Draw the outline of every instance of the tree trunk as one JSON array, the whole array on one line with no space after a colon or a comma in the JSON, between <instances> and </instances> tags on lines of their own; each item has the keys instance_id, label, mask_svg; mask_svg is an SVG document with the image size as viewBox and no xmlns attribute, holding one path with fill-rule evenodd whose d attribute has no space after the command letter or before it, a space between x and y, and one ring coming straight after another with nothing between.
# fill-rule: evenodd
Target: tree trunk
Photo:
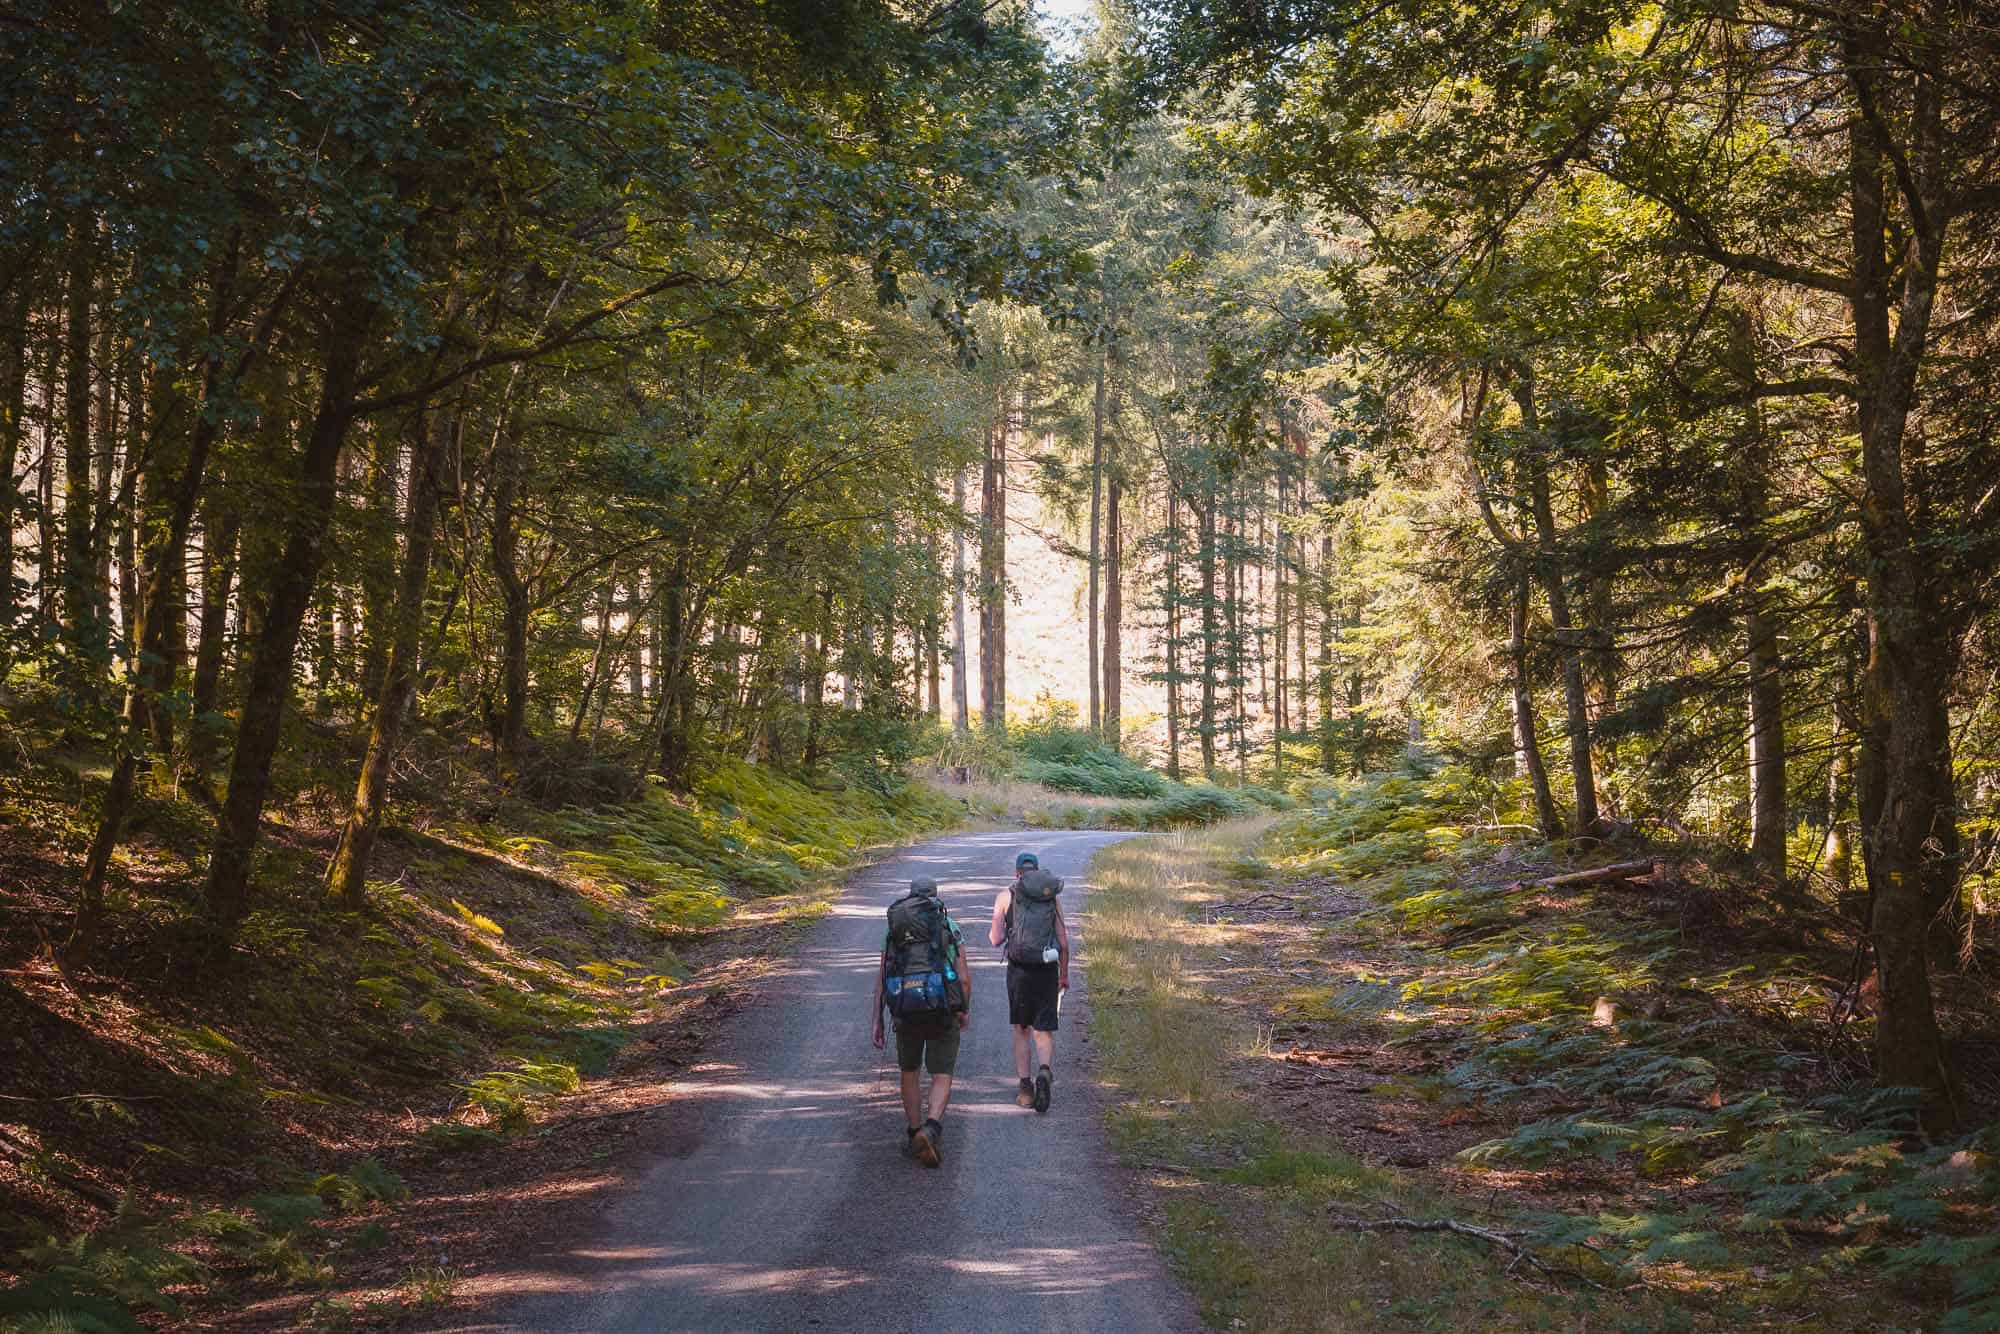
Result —
<instances>
[{"instance_id":1,"label":"tree trunk","mask_svg":"<svg viewBox=\"0 0 2000 1334\"><path fill-rule=\"evenodd\" d=\"M953 512L959 522L954 525L953 598L953 642L951 675L955 733L963 737L969 733L969 708L966 617L966 592L967 574L966 543L963 525L966 485L966 470L962 465L954 474Z\"/></svg>"},{"instance_id":2,"label":"tree trunk","mask_svg":"<svg viewBox=\"0 0 2000 1334\"><path fill-rule=\"evenodd\" d=\"M399 580L393 557L393 539L403 482L404 433L383 428L375 432L366 489L368 521L374 538L370 551L387 548L387 558L372 556L362 564L362 643L360 683L363 698L378 702L381 697L398 612ZM410 469L415 470L422 447L411 451ZM417 479L411 478L411 503Z\"/></svg>"},{"instance_id":3,"label":"tree trunk","mask_svg":"<svg viewBox=\"0 0 2000 1334\"><path fill-rule=\"evenodd\" d=\"M924 648L924 667L926 687L926 716L935 721L942 721L942 635L941 618L933 606L924 613L921 636Z\"/></svg>"},{"instance_id":4,"label":"tree trunk","mask_svg":"<svg viewBox=\"0 0 2000 1334\"><path fill-rule=\"evenodd\" d=\"M41 447L37 481L37 541L36 608L39 634L50 638L59 634L59 609L61 580L55 479L57 454L52 439L57 432L56 395L62 340L54 335L44 339L46 347L41 374L39 429Z\"/></svg>"},{"instance_id":5,"label":"tree trunk","mask_svg":"<svg viewBox=\"0 0 2000 1334\"><path fill-rule=\"evenodd\" d=\"M1247 781L1246 642L1243 629L1244 567L1241 557L1241 483L1232 482L1225 504L1227 542L1223 552L1224 566L1224 611L1231 697L1231 736L1239 782Z\"/></svg>"},{"instance_id":6,"label":"tree trunk","mask_svg":"<svg viewBox=\"0 0 2000 1334\"><path fill-rule=\"evenodd\" d=\"M1201 578L1201 630L1202 642L1199 735L1203 775L1209 782L1214 782L1216 765L1215 743L1216 679L1219 669L1216 588L1215 478L1211 467L1208 473L1204 502L1198 517L1199 551Z\"/></svg>"},{"instance_id":7,"label":"tree trunk","mask_svg":"<svg viewBox=\"0 0 2000 1334\"><path fill-rule=\"evenodd\" d=\"M1123 491L1115 467L1107 477L1104 546L1105 575L1104 582L1102 657L1103 701L1102 735L1105 744L1115 751L1122 748L1122 531L1120 515Z\"/></svg>"},{"instance_id":8,"label":"tree trunk","mask_svg":"<svg viewBox=\"0 0 2000 1334\"><path fill-rule=\"evenodd\" d=\"M830 664L828 658L828 645L832 631L834 591L830 584L821 590L819 622L806 689L807 733L803 756L803 766L809 771L816 767L819 756L819 736L825 701L825 683Z\"/></svg>"},{"instance_id":9,"label":"tree trunk","mask_svg":"<svg viewBox=\"0 0 2000 1334\"><path fill-rule=\"evenodd\" d=\"M1178 783L1182 775L1180 754L1181 686L1181 607L1179 587L1180 546L1179 499L1170 477L1167 484L1168 524L1167 569L1165 598L1167 630L1165 647L1167 684L1168 763L1167 768L1169 778Z\"/></svg>"},{"instance_id":10,"label":"tree trunk","mask_svg":"<svg viewBox=\"0 0 2000 1334\"><path fill-rule=\"evenodd\" d=\"M1588 644L1583 663L1592 724L1593 751L1597 775L1596 790L1602 814L1616 816L1620 811L1617 742L1604 734L1600 722L1616 710L1620 668L1614 633L1615 607L1613 575L1596 570L1586 571L1581 582ZM1579 489L1587 522L1597 522L1610 512L1610 492L1606 466L1601 450L1595 450L1580 470Z\"/></svg>"},{"instance_id":11,"label":"tree trunk","mask_svg":"<svg viewBox=\"0 0 2000 1334\"><path fill-rule=\"evenodd\" d=\"M1289 479L1284 462L1286 455L1279 453L1278 492L1274 528L1273 581L1273 607L1274 649L1272 665L1273 737L1274 778L1281 783L1284 776L1284 744L1289 725L1288 673L1289 619L1287 569L1287 534L1284 521L1287 512Z\"/></svg>"},{"instance_id":12,"label":"tree trunk","mask_svg":"<svg viewBox=\"0 0 2000 1334\"><path fill-rule=\"evenodd\" d=\"M1322 768L1330 775L1337 770L1338 741L1334 715L1334 664L1332 643L1337 623L1333 574L1333 538L1330 532L1321 536L1319 583L1320 625L1318 680Z\"/></svg>"},{"instance_id":13,"label":"tree trunk","mask_svg":"<svg viewBox=\"0 0 2000 1334\"><path fill-rule=\"evenodd\" d=\"M989 435L984 474L981 581L982 728L990 733L1003 734L1006 726L1005 625L1006 595L1006 464L1010 431L1010 394L1003 388L1000 397L1000 417Z\"/></svg>"},{"instance_id":14,"label":"tree trunk","mask_svg":"<svg viewBox=\"0 0 2000 1334\"><path fill-rule=\"evenodd\" d=\"M518 776L524 756L528 679L527 645L530 610L529 586L519 569L517 515L522 461L514 422L503 420L497 428L494 462L493 515L490 549L491 564L501 593L502 706L496 740L503 775L510 781Z\"/></svg>"},{"instance_id":15,"label":"tree trunk","mask_svg":"<svg viewBox=\"0 0 2000 1334\"><path fill-rule=\"evenodd\" d=\"M1098 617L1100 601L1100 559L1104 413L1105 409L1106 353L1100 346L1093 404L1087 612L1088 727L1093 736L1102 736L1102 709L1100 679L1100 634Z\"/></svg>"},{"instance_id":16,"label":"tree trunk","mask_svg":"<svg viewBox=\"0 0 2000 1334\"><path fill-rule=\"evenodd\" d=\"M64 950L74 962L88 958L95 946L103 911L103 891L111 856L122 834L147 736L144 719L159 708L160 695L171 685L174 659L166 639L177 622L171 614L176 573L184 568L187 537L197 508L209 458L223 418L214 403L220 391L218 355L214 348L231 314L239 253L234 237L218 268L209 329L211 346L205 357L203 404L181 458L157 457L148 466L161 472L179 466L167 484L143 488L157 503L157 512L147 514L146 539L140 574L144 591L134 599L136 649L116 745L112 775L85 866L75 922Z\"/></svg>"},{"instance_id":17,"label":"tree trunk","mask_svg":"<svg viewBox=\"0 0 2000 1334\"><path fill-rule=\"evenodd\" d=\"M1851 883L1851 826L1848 815L1853 773L1853 747L1851 737L1836 718L1832 752L1828 773L1828 829L1824 852L1827 874L1840 891L1848 889Z\"/></svg>"},{"instance_id":18,"label":"tree trunk","mask_svg":"<svg viewBox=\"0 0 2000 1334\"><path fill-rule=\"evenodd\" d=\"M643 573L635 569L628 590L628 623L624 633L628 696L635 713L641 709L647 697L646 693L644 637L637 633L637 627L645 617L648 608ZM610 692L607 688L604 698L608 704Z\"/></svg>"},{"instance_id":19,"label":"tree trunk","mask_svg":"<svg viewBox=\"0 0 2000 1334\"><path fill-rule=\"evenodd\" d=\"M617 585L615 579L610 579L601 588L596 641L592 660L583 689L575 706L569 740L574 743L579 740L583 724L589 715L592 701L606 672L606 656L609 645L612 610ZM606 681L602 687L607 698L613 689Z\"/></svg>"},{"instance_id":20,"label":"tree trunk","mask_svg":"<svg viewBox=\"0 0 2000 1334\"><path fill-rule=\"evenodd\" d=\"M65 325L63 551L61 608L64 640L93 678L101 670L104 648L96 614L99 598L94 579L94 563L91 414L91 285L90 238L87 229L79 225L72 240Z\"/></svg>"},{"instance_id":21,"label":"tree trunk","mask_svg":"<svg viewBox=\"0 0 2000 1334\"><path fill-rule=\"evenodd\" d=\"M388 792L391 765L399 748L414 693L441 491L439 479L456 425L451 414L434 411L423 436L424 447L412 456L403 566L394 602L383 608L388 645L367 745L354 796L326 879L330 894L349 910L360 911L366 906L366 879Z\"/></svg>"},{"instance_id":22,"label":"tree trunk","mask_svg":"<svg viewBox=\"0 0 2000 1334\"><path fill-rule=\"evenodd\" d=\"M1545 837L1553 839L1561 836L1562 822L1553 798L1539 746L1528 660L1527 625L1530 596L1530 578L1524 565L1515 580L1510 610L1509 656L1511 671L1512 703L1517 761L1529 780L1538 825Z\"/></svg>"},{"instance_id":23,"label":"tree trunk","mask_svg":"<svg viewBox=\"0 0 2000 1334\"><path fill-rule=\"evenodd\" d=\"M1758 866L1773 879L1782 881L1786 873L1787 835L1785 735L1782 713L1783 698L1778 631L1760 589L1746 589L1745 632L1747 637L1751 854Z\"/></svg>"},{"instance_id":24,"label":"tree trunk","mask_svg":"<svg viewBox=\"0 0 2000 1334\"><path fill-rule=\"evenodd\" d=\"M1522 460L1535 528L1538 570L1550 611L1551 633L1561 652L1570 760L1575 796L1571 829L1577 838L1594 834L1600 825L1592 760L1588 694L1584 682L1583 648L1571 617L1566 582L1559 561L1556 531L1547 470L1539 460ZM1513 387L1523 426L1534 440L1542 440L1532 375L1524 366L1515 377Z\"/></svg>"},{"instance_id":25,"label":"tree trunk","mask_svg":"<svg viewBox=\"0 0 2000 1334\"><path fill-rule=\"evenodd\" d=\"M1313 599L1308 596L1310 547L1302 535L1295 543L1297 570L1295 599L1297 614L1296 640L1297 656L1297 716L1293 719L1294 731L1304 740L1309 738L1312 726L1310 705L1313 680L1309 655L1309 623ZM1303 515L1307 506L1302 477L1298 502L1299 512ZM1323 549L1330 551L1330 541L1323 543Z\"/></svg>"},{"instance_id":26,"label":"tree trunk","mask_svg":"<svg viewBox=\"0 0 2000 1334\"><path fill-rule=\"evenodd\" d=\"M301 463L295 501L284 525L285 543L281 558L263 573L262 620L245 693L231 770L204 893L212 915L231 927L248 911L251 865L270 784L270 768L279 740L300 631L325 555L324 544L335 501L336 468L352 417L361 350L373 318L367 296L351 291L340 296L330 317L321 390Z\"/></svg>"},{"instance_id":27,"label":"tree trunk","mask_svg":"<svg viewBox=\"0 0 2000 1334\"><path fill-rule=\"evenodd\" d=\"M214 801L208 777L219 726L217 718L221 678L227 646L230 598L238 567L238 532L241 516L236 506L211 497L205 511L202 560L202 600L191 686L191 717L189 731L189 755L196 785L206 801Z\"/></svg>"},{"instance_id":28,"label":"tree trunk","mask_svg":"<svg viewBox=\"0 0 2000 1334\"><path fill-rule=\"evenodd\" d=\"M1911 126L1916 182L1931 189L1931 210L1921 224L1891 229L1884 196L1888 153L1880 128L1866 116L1853 116L1848 129L1853 256L1850 292L1862 475L1861 526L1865 550L1869 652L1862 698L1863 746L1870 750L1862 823L1864 860L1873 901L1872 930L1881 993L1875 1039L1878 1076L1884 1084L1925 1090L1924 1124L1933 1134L1953 1130L1961 1119L1954 1082L1935 1015L1929 968L1930 931L1956 900L1960 851L1947 699L1953 676L1957 630L1941 614L1921 501L1914 521L1906 484L1906 436L1936 300L1947 211L1941 195L1958 185L1931 180L1932 147L1940 133L1936 92L1920 77L1915 80ZM1884 42L1858 24L1844 34L1848 75L1858 86L1885 66ZM1903 251L1890 260L1897 239Z\"/></svg>"},{"instance_id":29,"label":"tree trunk","mask_svg":"<svg viewBox=\"0 0 2000 1334\"><path fill-rule=\"evenodd\" d=\"M19 605L16 593L14 529L19 496L16 479L20 447L24 439L28 358L28 318L30 303L30 283L22 276L0 310L0 645L15 626ZM0 655L0 684L12 663Z\"/></svg>"}]
</instances>

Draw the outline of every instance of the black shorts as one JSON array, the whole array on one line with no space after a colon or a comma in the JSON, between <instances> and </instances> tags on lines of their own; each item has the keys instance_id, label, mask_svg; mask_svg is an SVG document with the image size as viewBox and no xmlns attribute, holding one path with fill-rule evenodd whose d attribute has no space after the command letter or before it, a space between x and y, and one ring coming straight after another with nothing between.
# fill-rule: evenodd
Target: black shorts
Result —
<instances>
[{"instance_id":1,"label":"black shorts","mask_svg":"<svg viewBox=\"0 0 2000 1334\"><path fill-rule=\"evenodd\" d=\"M1058 1029L1059 969L1057 964L1027 965L1009 962L1007 969L1007 988L1010 1024L1052 1033Z\"/></svg>"}]
</instances>

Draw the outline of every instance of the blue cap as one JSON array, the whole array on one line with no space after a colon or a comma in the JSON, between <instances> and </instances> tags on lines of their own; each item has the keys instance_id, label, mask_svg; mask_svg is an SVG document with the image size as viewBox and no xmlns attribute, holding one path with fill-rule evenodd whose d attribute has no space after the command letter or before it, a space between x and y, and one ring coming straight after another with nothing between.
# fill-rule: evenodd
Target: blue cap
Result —
<instances>
[{"instance_id":1,"label":"blue cap","mask_svg":"<svg viewBox=\"0 0 2000 1334\"><path fill-rule=\"evenodd\" d=\"M1014 863L1017 873L1023 866L1033 866L1039 869L1039 860L1035 853L1027 851L1018 853Z\"/></svg>"}]
</instances>

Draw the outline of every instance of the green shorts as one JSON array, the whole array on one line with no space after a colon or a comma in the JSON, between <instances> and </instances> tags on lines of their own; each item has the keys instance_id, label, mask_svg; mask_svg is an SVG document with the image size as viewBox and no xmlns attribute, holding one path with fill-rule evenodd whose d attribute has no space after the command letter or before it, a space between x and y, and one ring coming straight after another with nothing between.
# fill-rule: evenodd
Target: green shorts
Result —
<instances>
[{"instance_id":1,"label":"green shorts","mask_svg":"<svg viewBox=\"0 0 2000 1334\"><path fill-rule=\"evenodd\" d=\"M939 1035L934 1029L918 1025L898 1025L896 1032L896 1047L899 1068L905 1072L915 1072L921 1063L933 1076L953 1074L960 1047L961 1031L954 1015Z\"/></svg>"}]
</instances>

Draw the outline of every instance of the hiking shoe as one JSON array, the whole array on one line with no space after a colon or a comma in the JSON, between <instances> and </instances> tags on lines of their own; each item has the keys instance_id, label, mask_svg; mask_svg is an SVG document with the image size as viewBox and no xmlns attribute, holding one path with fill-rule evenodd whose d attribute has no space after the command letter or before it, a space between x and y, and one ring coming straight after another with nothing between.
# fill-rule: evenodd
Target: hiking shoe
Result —
<instances>
[{"instance_id":1,"label":"hiking shoe","mask_svg":"<svg viewBox=\"0 0 2000 1334\"><path fill-rule=\"evenodd\" d=\"M1033 1083L1032 1104L1036 1113L1046 1113L1050 1107L1052 1077L1049 1066L1042 1066Z\"/></svg>"},{"instance_id":2,"label":"hiking shoe","mask_svg":"<svg viewBox=\"0 0 2000 1334\"><path fill-rule=\"evenodd\" d=\"M941 1131L941 1126L936 1120L931 1120L911 1132L910 1146L918 1159L925 1167L934 1168L939 1167L940 1159L936 1142L936 1134Z\"/></svg>"},{"instance_id":3,"label":"hiking shoe","mask_svg":"<svg viewBox=\"0 0 2000 1334\"><path fill-rule=\"evenodd\" d=\"M1019 1087L1016 1099L1017 1105L1023 1108L1029 1108L1035 1104L1035 1096L1034 1082L1025 1076L1019 1080Z\"/></svg>"}]
</instances>

